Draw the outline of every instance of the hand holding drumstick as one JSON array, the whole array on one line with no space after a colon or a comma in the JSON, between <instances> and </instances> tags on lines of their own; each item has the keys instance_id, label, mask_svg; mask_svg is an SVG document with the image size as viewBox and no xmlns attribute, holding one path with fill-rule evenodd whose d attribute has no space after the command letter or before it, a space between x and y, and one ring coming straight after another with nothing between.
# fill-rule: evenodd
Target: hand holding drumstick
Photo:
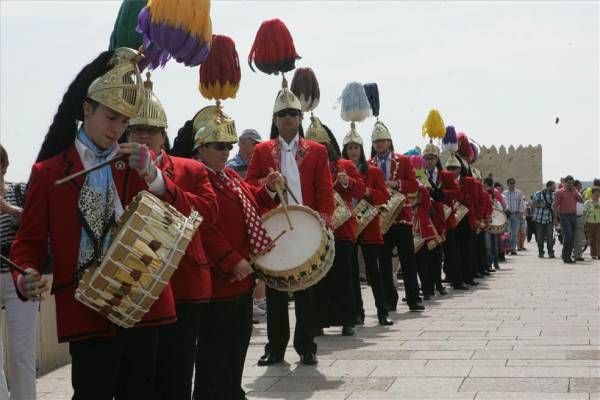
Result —
<instances>
[{"instance_id":1,"label":"hand holding drumstick","mask_svg":"<svg viewBox=\"0 0 600 400\"><path fill-rule=\"evenodd\" d=\"M285 183L283 177L280 173L273 170L273 168L270 168L270 172L266 179L267 179L266 183L268 188L271 190L275 190L277 193L283 208L290 230L294 229L291 222L287 208L287 203L283 195L282 187L283 187Z\"/></svg>"},{"instance_id":2,"label":"hand holding drumstick","mask_svg":"<svg viewBox=\"0 0 600 400\"><path fill-rule=\"evenodd\" d=\"M39 301L43 300L43 293L49 290L47 279L42 277L37 270L30 268L24 270L9 259L0 255L1 260L8 264L9 268L18 272L21 274L17 280L17 288L23 296L31 300Z\"/></svg>"}]
</instances>

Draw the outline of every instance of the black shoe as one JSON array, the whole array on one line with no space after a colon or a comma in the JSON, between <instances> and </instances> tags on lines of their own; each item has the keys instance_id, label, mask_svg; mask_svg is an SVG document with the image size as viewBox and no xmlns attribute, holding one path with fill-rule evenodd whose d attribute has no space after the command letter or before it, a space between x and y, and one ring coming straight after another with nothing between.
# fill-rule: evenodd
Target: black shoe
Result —
<instances>
[{"instance_id":1,"label":"black shoe","mask_svg":"<svg viewBox=\"0 0 600 400\"><path fill-rule=\"evenodd\" d=\"M517 252L515 251L511 251L510 254L513 255L517 255Z\"/></svg>"},{"instance_id":2,"label":"black shoe","mask_svg":"<svg viewBox=\"0 0 600 400\"><path fill-rule=\"evenodd\" d=\"M259 359L258 364L258 366L267 366L283 362L283 356L280 356L269 353L271 352L267 352Z\"/></svg>"},{"instance_id":3,"label":"black shoe","mask_svg":"<svg viewBox=\"0 0 600 400\"><path fill-rule=\"evenodd\" d=\"M447 295L448 293L445 287L440 285L440 286L437 287L437 291L438 291L440 295Z\"/></svg>"},{"instance_id":4,"label":"black shoe","mask_svg":"<svg viewBox=\"0 0 600 400\"><path fill-rule=\"evenodd\" d=\"M389 326L394 324L394 322L390 319L388 315L379 314L378 317L379 324L383 326Z\"/></svg>"},{"instance_id":5,"label":"black shoe","mask_svg":"<svg viewBox=\"0 0 600 400\"><path fill-rule=\"evenodd\" d=\"M482 271L481 271L480 275L487 276L491 275L489 271L485 270L484 270Z\"/></svg>"},{"instance_id":6,"label":"black shoe","mask_svg":"<svg viewBox=\"0 0 600 400\"><path fill-rule=\"evenodd\" d=\"M476 273L474 276L474 278L480 278L478 279L485 278L483 277L485 276L480 273Z\"/></svg>"},{"instance_id":7,"label":"black shoe","mask_svg":"<svg viewBox=\"0 0 600 400\"><path fill-rule=\"evenodd\" d=\"M423 296L423 300L431 300L432 296L431 294L424 294Z\"/></svg>"},{"instance_id":8,"label":"black shoe","mask_svg":"<svg viewBox=\"0 0 600 400\"><path fill-rule=\"evenodd\" d=\"M495 270L500 270L499 264L497 263L498 262L494 263L494 266Z\"/></svg>"},{"instance_id":9,"label":"black shoe","mask_svg":"<svg viewBox=\"0 0 600 400\"><path fill-rule=\"evenodd\" d=\"M572 259L569 258L567 259L562 260L565 262L563 263L572 264L576 263L576 261Z\"/></svg>"},{"instance_id":10,"label":"black shoe","mask_svg":"<svg viewBox=\"0 0 600 400\"><path fill-rule=\"evenodd\" d=\"M412 312L421 312L425 310L425 308L423 305L419 304L412 304L414 305L409 305L409 310Z\"/></svg>"},{"instance_id":11,"label":"black shoe","mask_svg":"<svg viewBox=\"0 0 600 400\"><path fill-rule=\"evenodd\" d=\"M354 336L355 332L355 331L354 327L350 326L344 326L342 329L342 336Z\"/></svg>"},{"instance_id":12,"label":"black shoe","mask_svg":"<svg viewBox=\"0 0 600 400\"><path fill-rule=\"evenodd\" d=\"M582 262L586 260L582 257L576 257L575 260L576 261Z\"/></svg>"},{"instance_id":13,"label":"black shoe","mask_svg":"<svg viewBox=\"0 0 600 400\"><path fill-rule=\"evenodd\" d=\"M489 268L488 268L485 270L489 273L491 273L495 272L495 269L491 267Z\"/></svg>"},{"instance_id":14,"label":"black shoe","mask_svg":"<svg viewBox=\"0 0 600 400\"><path fill-rule=\"evenodd\" d=\"M319 362L315 353L305 353L307 354L300 355L300 360L302 364L307 365L315 365Z\"/></svg>"},{"instance_id":15,"label":"black shoe","mask_svg":"<svg viewBox=\"0 0 600 400\"><path fill-rule=\"evenodd\" d=\"M465 282L465 283L472 286L476 286L479 285L479 282L477 282L471 279L472 280L466 281Z\"/></svg>"},{"instance_id":16,"label":"black shoe","mask_svg":"<svg viewBox=\"0 0 600 400\"><path fill-rule=\"evenodd\" d=\"M470 289L466 286L462 284L458 285L453 285L453 289L456 290L468 290Z\"/></svg>"},{"instance_id":17,"label":"black shoe","mask_svg":"<svg viewBox=\"0 0 600 400\"><path fill-rule=\"evenodd\" d=\"M552 254L549 254L548 258L552 259L556 258L554 253L550 253Z\"/></svg>"},{"instance_id":18,"label":"black shoe","mask_svg":"<svg viewBox=\"0 0 600 400\"><path fill-rule=\"evenodd\" d=\"M355 320L355 324L360 326L364 325L364 321L365 317L364 315L357 315Z\"/></svg>"},{"instance_id":19,"label":"black shoe","mask_svg":"<svg viewBox=\"0 0 600 400\"><path fill-rule=\"evenodd\" d=\"M539 253L538 256L538 258L544 258L544 253Z\"/></svg>"},{"instance_id":20,"label":"black shoe","mask_svg":"<svg viewBox=\"0 0 600 400\"><path fill-rule=\"evenodd\" d=\"M258 324L261 322L259 320L253 319L252 320L252 324Z\"/></svg>"}]
</instances>

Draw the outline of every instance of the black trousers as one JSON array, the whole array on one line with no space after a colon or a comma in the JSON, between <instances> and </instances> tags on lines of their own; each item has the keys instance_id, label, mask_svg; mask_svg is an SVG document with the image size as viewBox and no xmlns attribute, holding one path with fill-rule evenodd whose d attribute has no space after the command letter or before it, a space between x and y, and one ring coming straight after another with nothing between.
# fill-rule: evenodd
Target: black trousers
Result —
<instances>
[{"instance_id":1,"label":"black trousers","mask_svg":"<svg viewBox=\"0 0 600 400\"><path fill-rule=\"evenodd\" d=\"M433 295L436 287L438 288L442 286L441 279L441 247L437 246L433 249L429 250L425 244L416 254L419 278L421 282L421 286L423 293Z\"/></svg>"},{"instance_id":2,"label":"black trousers","mask_svg":"<svg viewBox=\"0 0 600 400\"><path fill-rule=\"evenodd\" d=\"M197 349L197 343L201 326L212 323L211 319L207 319L208 303L181 303L176 305L177 320L175 324L166 325L159 328L159 336L157 358L155 390L153 398L157 400L191 400L192 388L192 379Z\"/></svg>"},{"instance_id":3,"label":"black trousers","mask_svg":"<svg viewBox=\"0 0 600 400\"><path fill-rule=\"evenodd\" d=\"M478 264L478 268L480 273L487 270L491 268L491 265L488 263L487 252L485 241L485 231L481 231L476 234L476 247Z\"/></svg>"},{"instance_id":4,"label":"black trousers","mask_svg":"<svg viewBox=\"0 0 600 400\"><path fill-rule=\"evenodd\" d=\"M419 290L417 274L417 268L414 250L412 227L404 224L394 224L384 236L384 245L380 254L379 262L382 275L385 298L386 303L394 309L396 308L398 300L398 294L393 282L392 252L394 248L397 248L400 260L400 264L404 283L405 294L408 305L416 305L419 299Z\"/></svg>"},{"instance_id":5,"label":"black trousers","mask_svg":"<svg viewBox=\"0 0 600 400\"><path fill-rule=\"evenodd\" d=\"M446 274L451 282L453 286L458 286L463 284L464 280L461 266L462 262L460 258L460 253L458 249L456 230L454 229L448 229L446 233L446 239L443 245L444 253L444 266Z\"/></svg>"},{"instance_id":6,"label":"black trousers","mask_svg":"<svg viewBox=\"0 0 600 400\"><path fill-rule=\"evenodd\" d=\"M288 307L288 293L273 289L267 286L266 290L267 304L267 326L268 342L265 347L265 351L279 356L283 356L289 340L290 334ZM310 353L316 353L317 349L317 345L314 341L315 331L317 327L317 320L314 287L294 292L295 309L296 323L294 335L294 348L299 355Z\"/></svg>"},{"instance_id":7,"label":"black trousers","mask_svg":"<svg viewBox=\"0 0 600 400\"><path fill-rule=\"evenodd\" d=\"M379 257L382 245L369 244L361 245L366 272L367 279L370 284L374 299L378 317L387 315L388 313L385 304L385 299L382 276L379 265ZM364 316L364 309L362 312L362 316ZM361 310L362 308L362 300L361 302Z\"/></svg>"},{"instance_id":8,"label":"black trousers","mask_svg":"<svg viewBox=\"0 0 600 400\"><path fill-rule=\"evenodd\" d=\"M354 302L354 306L355 314L363 318L364 319L365 314L364 310L364 306L362 296L360 280L360 271L358 257L358 253L359 245L355 243L353 247L352 258L352 286ZM368 271L367 273L367 279L370 285L370 280L368 277ZM365 269L369 268L365 266Z\"/></svg>"},{"instance_id":9,"label":"black trousers","mask_svg":"<svg viewBox=\"0 0 600 400\"><path fill-rule=\"evenodd\" d=\"M472 282L478 270L477 264L477 260L475 252L475 236L469 224L468 218L464 217L457 226L457 246L460 256L462 272L463 278L465 282Z\"/></svg>"},{"instance_id":10,"label":"black trousers","mask_svg":"<svg viewBox=\"0 0 600 400\"><path fill-rule=\"evenodd\" d=\"M316 286L316 295L318 307L319 327L323 328L331 326L354 326L356 320L355 303L353 283L353 250L354 244L350 241L335 241L335 256L333 264L331 268L326 275Z\"/></svg>"},{"instance_id":11,"label":"black trousers","mask_svg":"<svg viewBox=\"0 0 600 400\"><path fill-rule=\"evenodd\" d=\"M223 301L212 301L209 305L204 326L200 331L196 361L196 368L193 399L198 400L245 400L245 393L242 388L242 380L243 370L252 330L252 297L249 293L234 299Z\"/></svg>"},{"instance_id":12,"label":"black trousers","mask_svg":"<svg viewBox=\"0 0 600 400\"><path fill-rule=\"evenodd\" d=\"M155 379L156 351L158 340L158 327L149 327L147 328L132 328L128 329L118 328L116 336L107 338L97 338L78 341L68 343L72 362L71 378L74 391L73 400L129 400L148 399L152 398Z\"/></svg>"}]
</instances>

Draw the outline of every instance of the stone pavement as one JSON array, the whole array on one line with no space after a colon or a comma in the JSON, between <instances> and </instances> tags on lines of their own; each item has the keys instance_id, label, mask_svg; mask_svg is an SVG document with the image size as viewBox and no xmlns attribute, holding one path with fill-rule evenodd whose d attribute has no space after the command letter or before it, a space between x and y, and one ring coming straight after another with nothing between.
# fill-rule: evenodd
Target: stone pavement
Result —
<instances>
[{"instance_id":1,"label":"stone pavement","mask_svg":"<svg viewBox=\"0 0 600 400\"><path fill-rule=\"evenodd\" d=\"M288 347L285 364L266 368L255 365L266 341L266 325L264 319L255 328L245 367L244 385L250 399L469 399L600 400L600 261L589 261L567 266L559 260L538 259L532 242L529 250L511 258L493 276L483 280L476 290L458 293L451 290L448 296L426 302L427 311L421 314L411 313L401 304L397 313L391 313L396 325L388 328L378 326L372 297L369 287L362 288L368 318L354 337L341 337L339 328L328 329L325 336L317 339L319 363L317 367L302 366L292 347ZM70 370L67 366L38 379L39 399L49 400L71 399Z\"/></svg>"}]
</instances>

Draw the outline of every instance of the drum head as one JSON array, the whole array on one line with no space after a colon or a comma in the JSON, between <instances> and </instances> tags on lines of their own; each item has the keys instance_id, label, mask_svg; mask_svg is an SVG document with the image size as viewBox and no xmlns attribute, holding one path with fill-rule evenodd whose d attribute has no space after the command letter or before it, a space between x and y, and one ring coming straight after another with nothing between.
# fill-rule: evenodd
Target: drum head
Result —
<instances>
[{"instance_id":1,"label":"drum head","mask_svg":"<svg viewBox=\"0 0 600 400\"><path fill-rule=\"evenodd\" d=\"M323 229L320 220L314 215L304 210L302 206L288 206L288 212L294 229L290 230L284 213L282 208L277 208L267 215L262 223L272 239L285 230L286 232L276 243L274 248L269 252L257 259L257 264L262 269L266 271L281 272L290 270L303 264L318 252L323 239Z\"/></svg>"},{"instance_id":2,"label":"drum head","mask_svg":"<svg viewBox=\"0 0 600 400\"><path fill-rule=\"evenodd\" d=\"M499 226L504 225L507 221L507 219L505 213L501 210L494 208L492 214L492 222L491 224L495 226Z\"/></svg>"}]
</instances>

